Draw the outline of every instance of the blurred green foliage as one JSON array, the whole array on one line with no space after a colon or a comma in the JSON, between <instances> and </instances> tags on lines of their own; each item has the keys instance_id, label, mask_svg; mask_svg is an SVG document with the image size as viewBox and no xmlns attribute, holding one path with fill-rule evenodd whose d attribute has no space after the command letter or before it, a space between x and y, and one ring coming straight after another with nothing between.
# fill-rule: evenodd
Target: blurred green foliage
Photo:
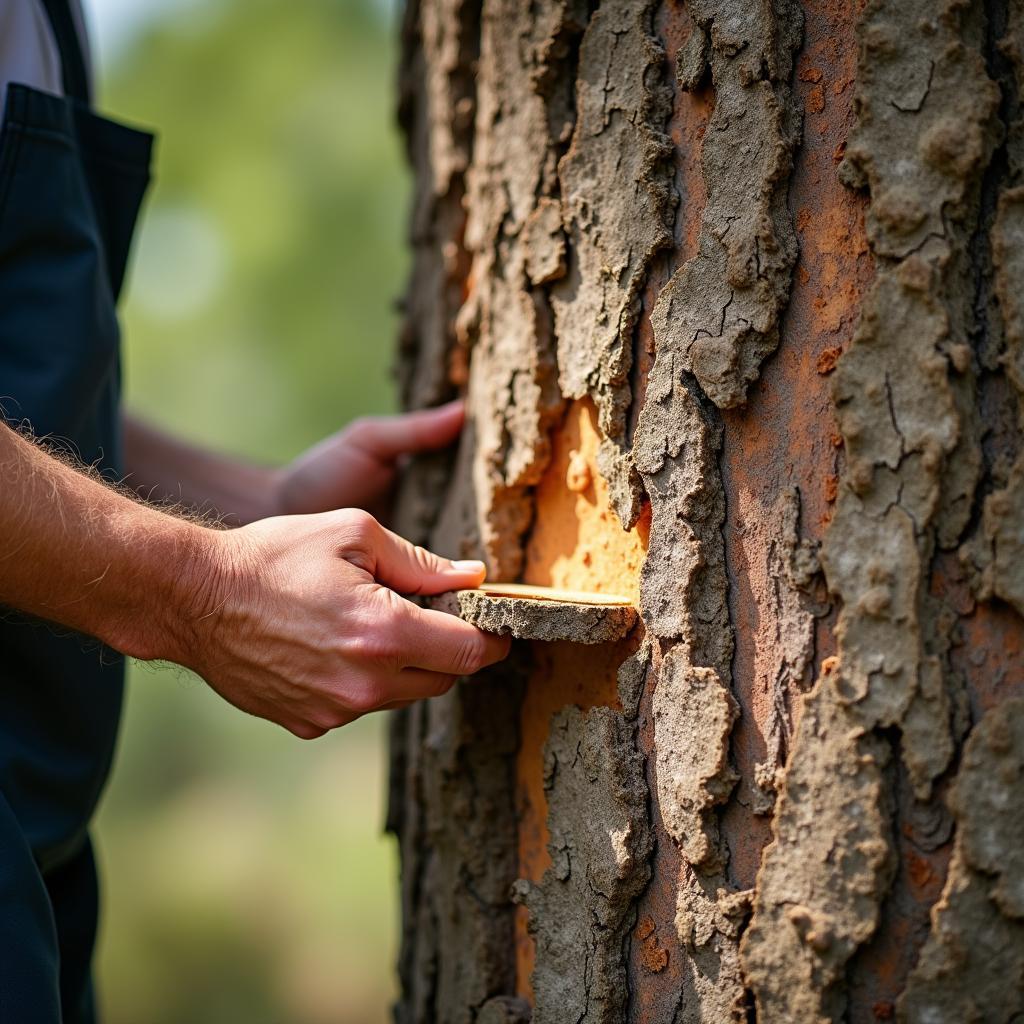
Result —
<instances>
[{"instance_id":1,"label":"blurred green foliage","mask_svg":"<svg viewBox=\"0 0 1024 1024\"><path fill-rule=\"evenodd\" d=\"M156 181L147 201L124 308L127 402L150 419L185 436L257 459L285 460L354 416L393 406L389 371L396 328L394 306L406 269L403 241L408 189L393 117L395 16L369 0L209 0L158 22L105 71L101 104L110 114L158 130ZM107 1024L263 1024L372 1024L386 1019L393 988L396 860L392 842L382 836L385 720L371 717L311 744L238 713L183 670L132 666L122 746L97 827L105 903L98 978Z\"/></svg>"}]
</instances>

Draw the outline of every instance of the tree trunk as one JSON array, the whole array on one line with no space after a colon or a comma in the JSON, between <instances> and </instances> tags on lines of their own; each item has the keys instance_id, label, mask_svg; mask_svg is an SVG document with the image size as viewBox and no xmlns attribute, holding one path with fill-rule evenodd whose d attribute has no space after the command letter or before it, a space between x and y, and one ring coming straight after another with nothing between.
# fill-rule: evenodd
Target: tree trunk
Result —
<instances>
[{"instance_id":1,"label":"tree trunk","mask_svg":"<svg viewBox=\"0 0 1024 1024\"><path fill-rule=\"evenodd\" d=\"M399 529L449 556L486 558L492 578L632 595L643 623L617 644L520 643L504 666L393 717L390 825L402 845L401 1024L617 1022L1011 1021L1024 1011L1024 456L1019 439L1024 367L1024 137L1017 96L1024 70L1024 5L1016 0L591 0L411 0L405 16L400 110L415 174L414 261L399 362L405 403L413 408L465 393L470 422L455 457L417 462L402 484Z\"/></svg>"}]
</instances>

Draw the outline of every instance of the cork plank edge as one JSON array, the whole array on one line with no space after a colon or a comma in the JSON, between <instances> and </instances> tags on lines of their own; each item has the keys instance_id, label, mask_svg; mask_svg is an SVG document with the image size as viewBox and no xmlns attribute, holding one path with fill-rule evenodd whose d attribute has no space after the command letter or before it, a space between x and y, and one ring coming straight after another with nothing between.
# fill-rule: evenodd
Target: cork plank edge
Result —
<instances>
[{"instance_id":1,"label":"cork plank edge","mask_svg":"<svg viewBox=\"0 0 1024 1024\"><path fill-rule=\"evenodd\" d=\"M481 590L461 590L432 597L429 602L433 608L453 614L487 632L523 639L547 641L567 641L586 644L612 643L627 635L637 620L636 609L627 604L587 604L569 601L501 595Z\"/></svg>"}]
</instances>

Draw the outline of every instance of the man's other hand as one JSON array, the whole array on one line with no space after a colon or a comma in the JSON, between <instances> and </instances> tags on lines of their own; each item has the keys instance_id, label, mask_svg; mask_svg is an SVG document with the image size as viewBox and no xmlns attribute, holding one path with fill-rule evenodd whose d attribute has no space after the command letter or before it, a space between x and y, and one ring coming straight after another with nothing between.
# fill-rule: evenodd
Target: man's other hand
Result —
<instances>
[{"instance_id":1,"label":"man's other hand","mask_svg":"<svg viewBox=\"0 0 1024 1024\"><path fill-rule=\"evenodd\" d=\"M360 508L382 515L401 460L411 454L442 449L457 440L464 421L463 402L459 400L437 408L392 416L369 417L356 420L342 430L324 440L275 473L273 479L274 507L277 514L309 514L341 508Z\"/></svg>"},{"instance_id":2,"label":"man's other hand","mask_svg":"<svg viewBox=\"0 0 1024 1024\"><path fill-rule=\"evenodd\" d=\"M366 511L346 509L322 514L266 519L233 531L204 531L207 552L199 555L195 590L202 596L197 607L187 614L173 658L198 672L222 696L240 709L280 724L299 737L314 738L374 710L397 707L446 692L457 680L507 656L509 639L487 634L451 615L422 608L400 595L430 594L479 585L485 572L481 562L452 562L413 545L384 528ZM462 413L451 407L435 415L370 421L384 426L358 427L367 461L380 460L379 480L384 480L389 453L404 451L407 426L439 436L455 432ZM358 461L347 464L339 451L336 464L343 473L356 472Z\"/></svg>"}]
</instances>

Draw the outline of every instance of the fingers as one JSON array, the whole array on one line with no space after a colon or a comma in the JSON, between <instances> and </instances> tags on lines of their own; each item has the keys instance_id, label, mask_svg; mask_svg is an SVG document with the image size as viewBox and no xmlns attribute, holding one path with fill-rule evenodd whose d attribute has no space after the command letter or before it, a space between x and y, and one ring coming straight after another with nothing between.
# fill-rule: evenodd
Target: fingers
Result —
<instances>
[{"instance_id":1,"label":"fingers","mask_svg":"<svg viewBox=\"0 0 1024 1024\"><path fill-rule=\"evenodd\" d=\"M485 565L478 560L452 561L410 543L382 526L370 517L354 522L354 538L359 545L342 551L342 556L368 571L377 582L403 594L434 594L479 586L485 575Z\"/></svg>"},{"instance_id":2,"label":"fingers","mask_svg":"<svg viewBox=\"0 0 1024 1024\"><path fill-rule=\"evenodd\" d=\"M344 707L358 715L402 705L408 702L437 696L446 692L458 678L468 676L505 658L510 650L510 638L486 633L450 614L420 608L381 586L376 590L381 602L374 613L373 622L350 647L357 670L347 681L340 681L334 696Z\"/></svg>"},{"instance_id":3,"label":"fingers","mask_svg":"<svg viewBox=\"0 0 1024 1024\"><path fill-rule=\"evenodd\" d=\"M458 437L464 423L464 403L460 399L439 407L394 416L366 418L356 421L350 429L348 440L380 460L390 462L406 454L435 450L446 447Z\"/></svg>"},{"instance_id":4,"label":"fingers","mask_svg":"<svg viewBox=\"0 0 1024 1024\"><path fill-rule=\"evenodd\" d=\"M395 669L391 656L364 661L361 670L340 685L326 701L322 700L302 718L284 720L276 715L269 715L302 739L314 739L367 713L404 707L415 701L437 697L447 692L459 679L504 658L510 649L510 638L487 634L451 615L420 609L393 595L394 600L408 607L409 614L381 618L398 636L394 638L400 652L397 662L408 661L408 667Z\"/></svg>"},{"instance_id":5,"label":"fingers","mask_svg":"<svg viewBox=\"0 0 1024 1024\"><path fill-rule=\"evenodd\" d=\"M470 675L507 657L511 642L509 637L487 633L451 614L420 608L407 602L408 611L394 624L400 649L405 652L402 662L408 667L457 676Z\"/></svg>"}]
</instances>

